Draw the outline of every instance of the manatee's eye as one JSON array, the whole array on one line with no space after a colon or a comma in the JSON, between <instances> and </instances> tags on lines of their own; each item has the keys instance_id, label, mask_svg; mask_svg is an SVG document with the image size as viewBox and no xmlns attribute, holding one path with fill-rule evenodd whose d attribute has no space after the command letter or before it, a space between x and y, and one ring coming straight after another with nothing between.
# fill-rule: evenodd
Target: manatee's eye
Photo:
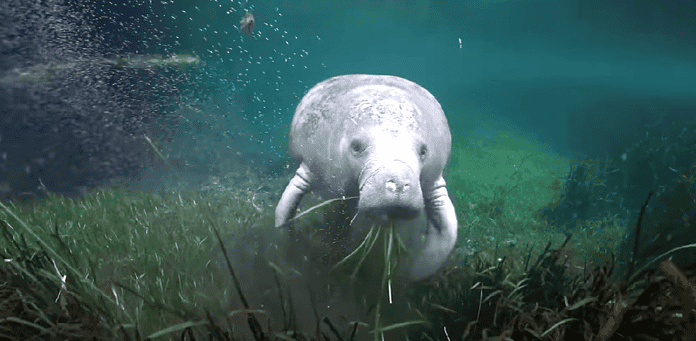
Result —
<instances>
[{"instance_id":1,"label":"manatee's eye","mask_svg":"<svg viewBox=\"0 0 696 341\"><path fill-rule=\"evenodd\" d=\"M365 149L365 144L359 140L356 139L356 140L351 141L350 146L351 151L357 156L358 155L362 153Z\"/></svg>"},{"instance_id":2,"label":"manatee's eye","mask_svg":"<svg viewBox=\"0 0 696 341\"><path fill-rule=\"evenodd\" d=\"M421 144L421 145L418 150L419 157L423 160L427 157L428 151L427 147L425 144Z\"/></svg>"}]
</instances>

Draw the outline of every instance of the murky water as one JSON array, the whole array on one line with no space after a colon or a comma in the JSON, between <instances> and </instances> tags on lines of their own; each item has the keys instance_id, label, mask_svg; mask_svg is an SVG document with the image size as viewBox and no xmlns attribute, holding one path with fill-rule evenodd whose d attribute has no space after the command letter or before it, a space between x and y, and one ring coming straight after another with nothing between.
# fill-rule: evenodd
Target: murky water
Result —
<instances>
[{"instance_id":1,"label":"murky water","mask_svg":"<svg viewBox=\"0 0 696 341\"><path fill-rule=\"evenodd\" d=\"M294 167L287 151L287 130L295 107L306 90L318 82L334 75L349 73L393 74L416 81L435 95L442 104L453 131L454 144L470 142L473 132L483 126L500 127L500 121L522 130L564 152L618 158L641 137L637 124L690 120L696 107L696 68L691 61L696 49L696 28L686 15L694 6L686 2L614 5L595 0L539 1L415 1L409 4L392 1L285 2L281 1L122 1L50 0L35 2L7 0L0 10L0 198L35 198L48 191L76 195L98 185L113 183L159 189L176 176L195 184L231 171L251 168L263 175L286 173ZM249 32L238 29L244 14L253 13L256 23Z\"/></svg>"},{"instance_id":2,"label":"murky water","mask_svg":"<svg viewBox=\"0 0 696 341\"><path fill-rule=\"evenodd\" d=\"M36 2L12 1L2 7L0 94L2 106L0 198L32 199L48 191L65 194L79 194L95 186L113 183L159 188L171 173L196 181L252 165L261 173L277 172L285 155L284 130L291 120L292 107L306 88L290 68L306 68L302 58L309 53L301 47L298 38L281 29L283 18L278 8L267 9L250 35L244 35L238 29L240 15L255 9L250 3L229 2L224 6L215 1L194 3L184 5L158 1L128 2L54 1Z\"/></svg>"},{"instance_id":3,"label":"murky water","mask_svg":"<svg viewBox=\"0 0 696 341\"><path fill-rule=\"evenodd\" d=\"M595 219L609 212L634 218L648 192L656 190L655 208L648 207L649 214L675 205L669 195L660 196L677 178L689 183L696 152L696 3L687 1L525 0L337 0L333 1L281 0L118 0L4 0L0 5L0 200L33 200L51 192L73 197L100 186L130 187L143 190L176 189L217 189L248 194L253 208L268 217L297 163L288 154L287 133L296 105L311 86L335 75L361 73L396 75L414 81L430 91L442 105L452 131L453 155L445 174L463 232L467 228L465 214L480 214L487 221L502 215L506 194L528 191L535 200L545 191L554 195L553 210L520 205L515 214L562 223ZM253 299L279 311L275 295L266 295L273 271L247 239L233 242L234 261L241 274L259 281L247 281ZM645 254L691 241L692 198L693 188L680 185L686 205L669 229L646 218L643 239L662 236ZM310 300L303 282L297 300L308 330L315 325ZM337 315L351 311L327 291L317 297L326 309ZM581 156L597 158L566 176L569 164ZM306 259L307 244L289 244L299 259ZM469 187L491 192L475 194L482 202L469 201ZM622 260L629 256L630 238L623 243ZM518 188L522 171L533 174ZM329 288L310 274L308 282ZM404 312L392 307L395 316ZM211 257L222 263L219 253Z\"/></svg>"}]
</instances>

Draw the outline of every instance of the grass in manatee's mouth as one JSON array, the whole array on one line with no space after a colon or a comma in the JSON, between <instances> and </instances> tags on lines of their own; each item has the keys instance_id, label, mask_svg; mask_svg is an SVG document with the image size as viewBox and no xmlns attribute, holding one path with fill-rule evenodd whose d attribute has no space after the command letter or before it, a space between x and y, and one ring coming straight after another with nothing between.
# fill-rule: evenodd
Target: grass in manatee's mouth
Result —
<instances>
[{"instance_id":1,"label":"grass in manatee's mouth","mask_svg":"<svg viewBox=\"0 0 696 341\"><path fill-rule=\"evenodd\" d=\"M425 319L398 323L387 326L382 326L381 317L381 307L386 298L388 303L392 304L392 280L395 274L405 268L401 262L407 262L408 251L399 234L398 228L390 214L385 213L383 209L379 212L386 214L385 219L375 219L374 212L362 212L374 219L369 219L373 224L363 238L359 245L347 255L334 264L331 271L340 277L347 275L352 282L365 280L359 271L365 267L366 275L371 282L379 279L376 298L376 302L372 300L375 308L374 328L372 332L375 336L375 340L379 340L386 331L402 328L410 325L426 323ZM291 221L295 220L319 208L348 200L357 199L356 197L340 198L327 200L296 215ZM419 211L410 212L410 210L402 210L401 215L419 214ZM375 262L379 262L379 266L375 267ZM366 267L366 259L370 266ZM369 288L375 289L374 285Z\"/></svg>"},{"instance_id":2,"label":"grass in manatee's mouth","mask_svg":"<svg viewBox=\"0 0 696 341\"><path fill-rule=\"evenodd\" d=\"M336 263L333 268L335 270L347 268L351 272L350 277L355 278L362 265L374 248L379 239L383 239L384 246L383 255L383 278L390 279L398 264L400 256L404 253L405 247L394 226L389 220L382 223L374 223L359 245L352 252Z\"/></svg>"},{"instance_id":3,"label":"grass in manatee's mouth","mask_svg":"<svg viewBox=\"0 0 696 341\"><path fill-rule=\"evenodd\" d=\"M418 324L426 322L421 320L405 322L383 327L381 324L381 306L386 294L389 303L392 303L392 280L400 264L404 259L407 254L406 248L397 230L392 221L384 221L382 223L374 223L357 248L334 265L333 270L336 271L342 270L349 271L351 280L356 278L363 264L380 240L383 244L381 250L382 252L381 257L376 257L382 261L380 281L378 298L376 304L374 328L372 332L375 336L375 340L379 340L383 332L407 326L413 324Z\"/></svg>"}]
</instances>

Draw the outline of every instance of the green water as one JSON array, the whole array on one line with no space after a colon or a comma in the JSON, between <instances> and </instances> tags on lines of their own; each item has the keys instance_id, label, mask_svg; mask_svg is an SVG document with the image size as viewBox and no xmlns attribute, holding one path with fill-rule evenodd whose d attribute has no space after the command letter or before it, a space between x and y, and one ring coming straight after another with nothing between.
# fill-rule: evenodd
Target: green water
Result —
<instances>
[{"instance_id":1,"label":"green water","mask_svg":"<svg viewBox=\"0 0 696 341\"><path fill-rule=\"evenodd\" d=\"M154 333L181 321L180 315L162 313L113 281L189 315L211 305L223 317L236 300L211 227L218 226L236 258L234 262L253 301L280 312L272 276L276 270L290 284L298 274L280 266L284 255L274 248L282 233L272 227L274 206L298 163L288 154L287 133L297 103L313 85L335 75L362 73L395 75L414 81L430 91L442 105L452 133L452 152L445 176L459 222L459 235L453 258L457 266L474 256L495 262L496 256L519 260L523 245L540 250L548 240L563 241L565 232L573 232L574 258L597 262L606 261L627 233L632 234L638 210L648 192L656 190L654 202L668 206L679 199L689 213L692 189L687 186L696 146L696 87L694 5L686 1L516 0L438 1L434 0L152 1L9 1L0 11L0 199L21 202L0 213L17 241L22 233L31 237L29 244L54 248L58 274L43 274L54 284L67 272L71 287L87 302L114 312L116 322L131 326L137 321L150 323L143 332ZM317 298L323 309L339 315L346 311L363 318L351 304L333 303L331 294ZM314 327L310 295L296 285L306 331ZM688 236L681 222L693 216L678 215L664 245L678 247L672 236ZM327 245L290 245L308 252L297 256L324 257ZM644 240L660 237L659 218L646 219ZM323 220L320 214L304 216L308 240L323 232L310 229ZM247 33L238 27L246 12L254 15L254 26ZM312 195L299 208L308 209L322 200ZM644 257L663 252L659 245L652 245ZM662 196L678 180L680 192ZM6 242L5 251L20 249ZM271 270L268 258L280 264ZM380 326L380 319L363 319ZM52 234L59 231L64 244Z\"/></svg>"},{"instance_id":2,"label":"green water","mask_svg":"<svg viewBox=\"0 0 696 341\"><path fill-rule=\"evenodd\" d=\"M407 78L427 88L442 105L450 123L454 145L479 142L478 136L520 131L521 144L543 143L565 160L580 155L617 159L643 136L639 124L655 125L672 120L689 121L694 107L696 70L690 62L695 50L693 23L684 16L694 5L684 2L659 2L612 4L594 0L539 1L436 1L432 0L296 1L123 1L69 2L56 0L38 4L15 1L5 12L3 69L0 75L6 118L0 152L6 153L0 178L0 193L7 198L40 196L39 179L50 192L74 194L124 177L135 180L144 188L162 187L172 168L158 163L159 155L153 155L144 135L152 139L178 172L199 182L246 164L265 175L289 174L295 166L287 150L287 132L295 107L308 88L331 76L354 73L388 74ZM247 11L256 18L250 34L239 29L240 21ZM34 108L22 107L27 100ZM47 20L64 16L64 21Z\"/></svg>"}]
</instances>

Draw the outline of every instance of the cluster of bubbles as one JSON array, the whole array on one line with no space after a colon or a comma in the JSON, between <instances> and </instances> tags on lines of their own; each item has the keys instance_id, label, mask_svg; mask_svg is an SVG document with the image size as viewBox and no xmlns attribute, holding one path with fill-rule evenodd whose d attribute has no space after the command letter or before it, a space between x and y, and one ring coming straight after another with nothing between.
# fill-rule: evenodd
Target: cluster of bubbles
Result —
<instances>
[{"instance_id":1,"label":"cluster of bubbles","mask_svg":"<svg viewBox=\"0 0 696 341\"><path fill-rule=\"evenodd\" d=\"M254 162L259 169L282 163L286 153L286 133L295 106L310 84L304 81L312 68L302 39L287 31L280 8L254 7L246 1L121 1L49 0L38 2L9 0L0 10L0 174L0 199L33 198L44 192L78 194L114 179L130 179L172 171L202 175L218 174L247 161ZM248 14L256 15L255 25L248 30L239 23Z\"/></svg>"}]
</instances>

